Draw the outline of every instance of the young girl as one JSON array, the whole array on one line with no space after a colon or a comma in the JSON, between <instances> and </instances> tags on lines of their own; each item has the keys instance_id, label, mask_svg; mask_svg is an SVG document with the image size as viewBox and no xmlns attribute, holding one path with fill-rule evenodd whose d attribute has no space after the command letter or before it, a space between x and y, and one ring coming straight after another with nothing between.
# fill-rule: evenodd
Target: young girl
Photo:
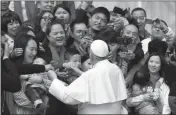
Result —
<instances>
[{"instance_id":1,"label":"young girl","mask_svg":"<svg viewBox=\"0 0 176 115\"><path fill-rule=\"evenodd\" d=\"M136 104L135 109L138 114L161 114L158 111L158 109L155 102L159 97L159 89L161 85L161 82L159 81L156 83L154 91L153 91L152 87L149 86L149 78L146 76L144 76L144 73L140 71L138 71L135 73L134 80L133 78L134 85L132 87L131 96L133 97L140 96L140 94L142 99L143 97L143 101L138 100L139 98L137 99L140 104ZM128 104L128 98L127 100L127 106Z\"/></svg>"}]
</instances>

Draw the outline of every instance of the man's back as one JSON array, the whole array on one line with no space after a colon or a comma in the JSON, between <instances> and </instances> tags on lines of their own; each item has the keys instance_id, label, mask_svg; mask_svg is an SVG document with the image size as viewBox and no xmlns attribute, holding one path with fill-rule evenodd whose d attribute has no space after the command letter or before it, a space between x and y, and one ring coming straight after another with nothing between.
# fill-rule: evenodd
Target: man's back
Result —
<instances>
[{"instance_id":1,"label":"man's back","mask_svg":"<svg viewBox=\"0 0 176 115\"><path fill-rule=\"evenodd\" d=\"M96 105L98 104L87 104L85 103L78 106L80 106L78 110L78 114L86 114L84 113L89 114L121 114L122 108L121 110L122 105L121 107L121 101L116 102L112 103L100 104Z\"/></svg>"},{"instance_id":2,"label":"man's back","mask_svg":"<svg viewBox=\"0 0 176 115\"><path fill-rule=\"evenodd\" d=\"M78 112L79 114L92 113L113 113L115 114L120 113L121 103L121 101L126 99L127 97L127 93L124 79L123 74L119 68L119 67L114 64L110 63L108 60L104 60L99 62L94 66L94 68L86 72L71 84L68 87L69 90L68 95L72 96L74 99L78 100L82 103L79 108ZM77 89L78 92L73 92Z\"/></svg>"}]
</instances>

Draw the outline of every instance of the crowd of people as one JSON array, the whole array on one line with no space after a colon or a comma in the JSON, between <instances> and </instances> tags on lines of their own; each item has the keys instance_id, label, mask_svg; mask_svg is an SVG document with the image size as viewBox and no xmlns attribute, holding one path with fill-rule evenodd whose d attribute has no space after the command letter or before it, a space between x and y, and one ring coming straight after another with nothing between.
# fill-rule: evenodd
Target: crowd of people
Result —
<instances>
[{"instance_id":1,"label":"crowd of people","mask_svg":"<svg viewBox=\"0 0 176 115\"><path fill-rule=\"evenodd\" d=\"M2 89L1 94L1 111L2 115L13 114L63 114L69 115L82 114L176 114L176 39L175 32L167 24L164 20L157 18L152 21L151 34L145 28L147 17L147 12L141 7L134 8L131 12L128 8L124 10L115 6L112 12L104 7L96 7L92 5L92 1L82 1L79 7L75 11L67 5L63 3L54 4L54 1L37 1L36 4L39 10L38 14L33 18L23 22L20 17L16 12L9 9L10 1L1 1L1 85ZM72 18L74 13L75 18Z\"/></svg>"}]
</instances>

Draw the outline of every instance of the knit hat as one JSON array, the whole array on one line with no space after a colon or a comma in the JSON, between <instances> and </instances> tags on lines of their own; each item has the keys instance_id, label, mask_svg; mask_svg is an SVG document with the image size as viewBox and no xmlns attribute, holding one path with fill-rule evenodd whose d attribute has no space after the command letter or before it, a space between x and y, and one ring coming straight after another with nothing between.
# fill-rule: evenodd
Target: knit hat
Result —
<instances>
[{"instance_id":1,"label":"knit hat","mask_svg":"<svg viewBox=\"0 0 176 115\"><path fill-rule=\"evenodd\" d=\"M108 46L104 41L100 40L97 40L93 41L90 47L90 48L94 55L98 56L99 57L106 57L109 53Z\"/></svg>"}]
</instances>

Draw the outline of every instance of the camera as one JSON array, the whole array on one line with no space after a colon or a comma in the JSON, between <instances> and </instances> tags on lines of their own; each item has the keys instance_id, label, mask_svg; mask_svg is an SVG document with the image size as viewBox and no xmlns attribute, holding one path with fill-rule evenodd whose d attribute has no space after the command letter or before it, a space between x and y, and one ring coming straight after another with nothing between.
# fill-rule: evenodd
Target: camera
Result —
<instances>
[{"instance_id":1,"label":"camera","mask_svg":"<svg viewBox=\"0 0 176 115\"><path fill-rule=\"evenodd\" d=\"M132 38L130 37L124 36L126 37L117 37L116 39L118 44L126 46L132 43Z\"/></svg>"}]
</instances>

